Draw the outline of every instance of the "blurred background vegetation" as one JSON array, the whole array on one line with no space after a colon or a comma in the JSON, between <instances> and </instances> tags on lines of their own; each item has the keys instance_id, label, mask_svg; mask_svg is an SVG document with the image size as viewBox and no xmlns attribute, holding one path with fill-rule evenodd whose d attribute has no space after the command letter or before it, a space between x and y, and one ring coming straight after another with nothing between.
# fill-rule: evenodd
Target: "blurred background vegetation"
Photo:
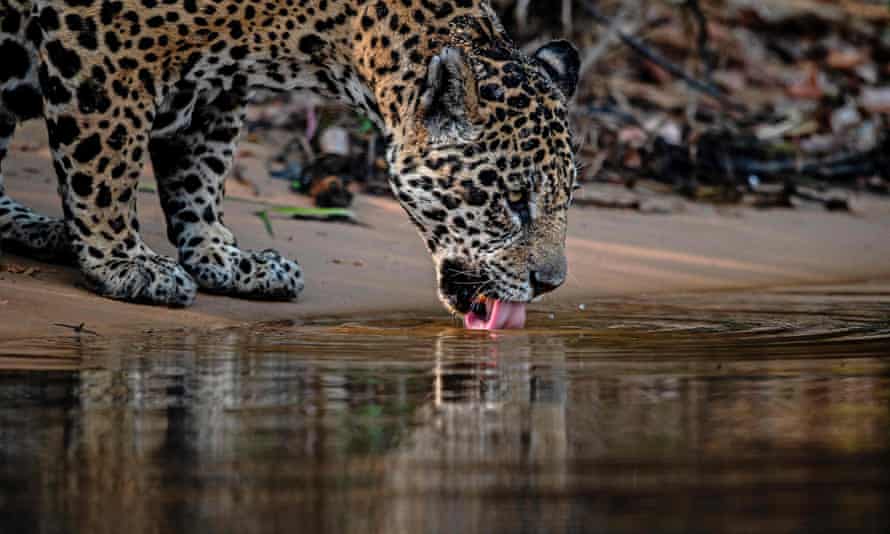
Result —
<instances>
[{"instance_id":1,"label":"blurred background vegetation","mask_svg":"<svg viewBox=\"0 0 890 534\"><path fill-rule=\"evenodd\" d=\"M583 61L581 86L573 106L573 120L585 187L578 195L577 205L670 214L693 202L771 207L851 210L850 194L888 195L890 188L890 4L886 0L492 0L509 32L520 46L530 51L551 38L568 38L579 47ZM307 105L305 97L281 96L255 109L250 117L252 134L283 148L270 157L270 174L291 181L293 191L311 195L317 206L347 207L355 191L389 195L380 139L369 123L321 100Z\"/></svg>"}]
</instances>

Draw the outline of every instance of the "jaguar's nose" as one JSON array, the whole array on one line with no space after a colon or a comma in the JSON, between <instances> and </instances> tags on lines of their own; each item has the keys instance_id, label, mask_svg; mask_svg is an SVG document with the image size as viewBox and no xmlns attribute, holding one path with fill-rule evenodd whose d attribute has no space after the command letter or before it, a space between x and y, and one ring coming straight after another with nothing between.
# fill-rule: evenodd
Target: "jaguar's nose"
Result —
<instances>
[{"instance_id":1,"label":"jaguar's nose","mask_svg":"<svg viewBox=\"0 0 890 534\"><path fill-rule=\"evenodd\" d=\"M566 270L564 266L560 269L540 269L531 273L531 282L536 297L553 291L560 287L565 282L566 276Z\"/></svg>"}]
</instances>

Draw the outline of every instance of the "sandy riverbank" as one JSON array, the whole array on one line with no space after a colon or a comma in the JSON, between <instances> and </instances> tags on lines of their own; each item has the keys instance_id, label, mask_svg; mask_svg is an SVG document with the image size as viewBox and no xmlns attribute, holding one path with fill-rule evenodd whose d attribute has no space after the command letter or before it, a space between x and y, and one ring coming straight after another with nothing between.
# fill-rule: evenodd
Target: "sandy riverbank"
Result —
<instances>
[{"instance_id":1,"label":"sandy riverbank","mask_svg":"<svg viewBox=\"0 0 890 534\"><path fill-rule=\"evenodd\" d=\"M441 310L436 297L432 264L419 238L395 201L359 195L355 208L366 227L305 221L273 220L275 235L270 236L255 212L262 208L252 191L234 185L226 209L226 219L246 248L274 248L300 261L307 275L307 288L298 303L264 303L200 294L195 306L182 311L120 303L95 296L79 286L75 269L33 261L6 253L0 259L0 340L63 335L69 333L55 323L84 324L104 335L148 329L187 327L200 328L324 315L350 315L398 311ZM883 202L860 198L854 214L838 214L819 211L757 211L746 209L717 210L696 206L681 214L658 215L576 208L572 214L569 241L570 278L565 287L548 299L552 302L570 302L603 296L840 282L890 277L890 206ZM40 128L36 123L17 137L10 157L4 165L7 187L13 196L45 213L61 213ZM156 194L142 191L139 207L145 238L157 251L174 254L164 235L162 216ZM254 179L265 202L297 204L300 199L286 192L286 183ZM243 160L249 176L264 176L259 158ZM250 150L261 157L262 146Z\"/></svg>"}]
</instances>

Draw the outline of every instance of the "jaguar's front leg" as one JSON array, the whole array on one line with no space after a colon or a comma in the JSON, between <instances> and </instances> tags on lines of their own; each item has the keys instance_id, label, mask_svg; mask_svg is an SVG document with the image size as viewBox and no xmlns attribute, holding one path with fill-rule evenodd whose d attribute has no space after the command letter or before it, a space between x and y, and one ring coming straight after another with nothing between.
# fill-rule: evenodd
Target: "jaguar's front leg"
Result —
<instances>
[{"instance_id":1,"label":"jaguar's front leg","mask_svg":"<svg viewBox=\"0 0 890 534\"><path fill-rule=\"evenodd\" d=\"M84 113L84 102L77 106L72 96L65 104L49 102L47 113L47 127L62 196L65 218L73 250L86 281L99 294L120 300L185 307L193 302L197 288L189 274L172 259L156 254L141 239L136 212L136 189L148 141L148 127L152 114L149 99L128 101L124 113L103 104L101 109ZM104 96L105 90L98 82L88 81L83 84L96 84L77 93L81 99L87 90ZM47 83L62 83L51 77Z\"/></svg>"},{"instance_id":2,"label":"jaguar's front leg","mask_svg":"<svg viewBox=\"0 0 890 534\"><path fill-rule=\"evenodd\" d=\"M168 237L178 249L180 262L205 291L248 298L275 299L294 299L303 289L302 273L298 264L270 250L258 252L239 249L233 233L223 224L222 200L224 195L224 179L231 167L237 140L242 126L246 99L243 94L234 91L221 94L209 102L198 102L195 106L190 125L183 130L170 135L157 134L152 138L150 150L168 227Z\"/></svg>"}]
</instances>

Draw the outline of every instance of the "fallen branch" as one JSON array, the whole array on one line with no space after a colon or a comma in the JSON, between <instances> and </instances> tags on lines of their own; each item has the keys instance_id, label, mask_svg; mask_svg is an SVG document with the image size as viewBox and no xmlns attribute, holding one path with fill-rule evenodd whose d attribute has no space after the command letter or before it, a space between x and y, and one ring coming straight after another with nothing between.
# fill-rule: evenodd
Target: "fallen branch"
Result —
<instances>
[{"instance_id":1,"label":"fallen branch","mask_svg":"<svg viewBox=\"0 0 890 534\"><path fill-rule=\"evenodd\" d=\"M697 159L691 155L688 147L672 144L658 137L652 148L653 173L669 183L677 176L686 179L693 173L700 179L710 177L706 182L716 184L749 186L753 178L757 181L770 180L789 183L793 177L803 177L819 179L826 181L847 181L870 176L890 177L890 136L872 150L822 158L801 158L785 157L773 159L763 159L756 156L768 152L768 146L754 147L754 153L716 138L700 140Z\"/></svg>"},{"instance_id":2,"label":"fallen branch","mask_svg":"<svg viewBox=\"0 0 890 534\"><path fill-rule=\"evenodd\" d=\"M742 158L733 160L733 165L737 174L757 175L769 177L780 177L784 175L806 175L827 180L834 179L852 179L869 175L879 173L879 163L874 153L868 152L837 157L805 160L787 158L773 161L761 161Z\"/></svg>"},{"instance_id":3,"label":"fallen branch","mask_svg":"<svg viewBox=\"0 0 890 534\"><path fill-rule=\"evenodd\" d=\"M654 63L672 75L684 81L689 87L715 99L723 105L735 111L746 112L747 108L743 105L734 101L717 86L711 83L697 79L658 53L652 50L641 41L634 37L623 32L619 29L615 28L611 19L601 14L589 1L583 5L588 14L599 24L608 29L612 29L623 43L644 58Z\"/></svg>"}]
</instances>

